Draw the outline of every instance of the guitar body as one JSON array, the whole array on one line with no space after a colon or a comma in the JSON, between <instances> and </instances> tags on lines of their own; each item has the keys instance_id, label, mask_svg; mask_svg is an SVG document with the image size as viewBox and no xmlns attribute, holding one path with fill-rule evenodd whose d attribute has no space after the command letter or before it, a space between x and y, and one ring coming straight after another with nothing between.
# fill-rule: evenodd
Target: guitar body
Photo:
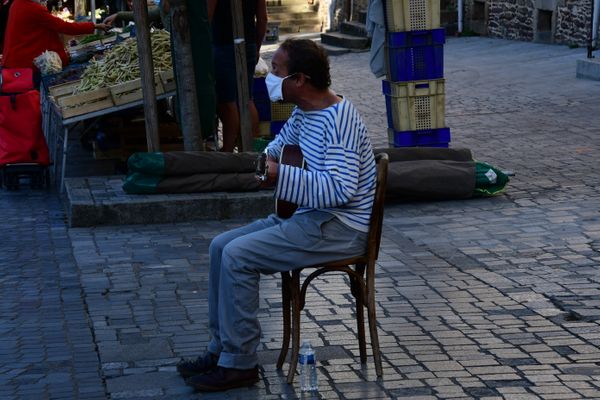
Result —
<instances>
[{"instance_id":1,"label":"guitar body","mask_svg":"<svg viewBox=\"0 0 600 400\"><path fill-rule=\"evenodd\" d=\"M284 145L281 152L279 163L301 168L305 168L305 162L299 145ZM288 218L292 216L298 207L296 204L276 198L275 203L276 214L281 218Z\"/></svg>"}]
</instances>

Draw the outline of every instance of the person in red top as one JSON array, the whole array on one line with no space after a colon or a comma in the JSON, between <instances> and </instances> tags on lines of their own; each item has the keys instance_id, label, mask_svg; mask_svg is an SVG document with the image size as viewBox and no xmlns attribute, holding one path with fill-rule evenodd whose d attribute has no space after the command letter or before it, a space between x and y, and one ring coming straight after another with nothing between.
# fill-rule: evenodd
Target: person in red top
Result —
<instances>
[{"instance_id":1,"label":"person in red top","mask_svg":"<svg viewBox=\"0 0 600 400\"><path fill-rule=\"evenodd\" d=\"M8 13L12 0L0 0L0 56L3 51L3 47L6 25L8 18Z\"/></svg>"},{"instance_id":2,"label":"person in red top","mask_svg":"<svg viewBox=\"0 0 600 400\"><path fill-rule=\"evenodd\" d=\"M6 28L3 52L2 66L8 68L33 68L37 70L33 63L34 59L47 50L57 52L63 62L63 67L67 65L69 60L68 55L60 38L59 34L76 35L93 33L95 29L107 30L111 27L104 24L95 24L91 22L77 23L66 22L59 18L54 16L36 0L14 0L9 12L8 24Z\"/></svg>"}]
</instances>

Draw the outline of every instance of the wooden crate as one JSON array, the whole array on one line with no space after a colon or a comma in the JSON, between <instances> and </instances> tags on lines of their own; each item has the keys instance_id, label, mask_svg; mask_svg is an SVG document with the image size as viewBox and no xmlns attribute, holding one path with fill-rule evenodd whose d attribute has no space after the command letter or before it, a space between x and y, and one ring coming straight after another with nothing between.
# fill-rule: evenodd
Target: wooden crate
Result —
<instances>
[{"instance_id":1,"label":"wooden crate","mask_svg":"<svg viewBox=\"0 0 600 400\"><path fill-rule=\"evenodd\" d=\"M137 79L113 86L109 88L114 104L119 105L130 103L139 100L143 98L141 83L141 79ZM158 75L155 75L155 89L156 95L164 93L163 85Z\"/></svg>"},{"instance_id":2,"label":"wooden crate","mask_svg":"<svg viewBox=\"0 0 600 400\"><path fill-rule=\"evenodd\" d=\"M109 88L103 88L95 90L72 95L65 95L57 99L57 103L61 111L63 119L65 119L102 110L114 106L114 104Z\"/></svg>"},{"instance_id":3,"label":"wooden crate","mask_svg":"<svg viewBox=\"0 0 600 400\"><path fill-rule=\"evenodd\" d=\"M75 80L77 81L73 81L53 86L48 89L49 95L55 99L72 94L77 86L80 84L80 80Z\"/></svg>"},{"instance_id":4,"label":"wooden crate","mask_svg":"<svg viewBox=\"0 0 600 400\"><path fill-rule=\"evenodd\" d=\"M168 70L170 71L164 71L159 73L162 84L164 91L164 92L168 92L176 90L176 84L173 70Z\"/></svg>"}]
</instances>

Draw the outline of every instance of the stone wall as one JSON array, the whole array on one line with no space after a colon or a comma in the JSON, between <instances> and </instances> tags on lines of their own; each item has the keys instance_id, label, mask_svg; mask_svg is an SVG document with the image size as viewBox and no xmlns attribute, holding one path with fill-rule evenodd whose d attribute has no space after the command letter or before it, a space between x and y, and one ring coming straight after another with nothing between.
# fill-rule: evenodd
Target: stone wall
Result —
<instances>
[{"instance_id":1,"label":"stone wall","mask_svg":"<svg viewBox=\"0 0 600 400\"><path fill-rule=\"evenodd\" d=\"M568 0L557 7L557 11L554 38L557 43L576 44L584 46L587 44L591 27L591 5L589 1Z\"/></svg>"},{"instance_id":2,"label":"stone wall","mask_svg":"<svg viewBox=\"0 0 600 400\"><path fill-rule=\"evenodd\" d=\"M533 40L534 36L534 25L533 0L491 0L488 5L488 22L487 27L489 36L529 41Z\"/></svg>"},{"instance_id":3,"label":"stone wall","mask_svg":"<svg viewBox=\"0 0 600 400\"><path fill-rule=\"evenodd\" d=\"M477 33L501 38L528 41L553 42L564 44L585 46L588 39L591 21L591 1L575 0L465 0L464 7L464 30L474 30ZM485 3L485 20L473 20L477 3L480 9Z\"/></svg>"}]
</instances>

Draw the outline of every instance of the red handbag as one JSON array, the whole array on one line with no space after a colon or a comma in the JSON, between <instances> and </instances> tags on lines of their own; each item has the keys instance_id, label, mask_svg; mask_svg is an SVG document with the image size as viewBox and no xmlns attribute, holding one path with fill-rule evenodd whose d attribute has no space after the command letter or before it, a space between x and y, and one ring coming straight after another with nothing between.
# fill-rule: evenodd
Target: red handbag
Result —
<instances>
[{"instance_id":1,"label":"red handbag","mask_svg":"<svg viewBox=\"0 0 600 400\"><path fill-rule=\"evenodd\" d=\"M0 68L0 92L5 93L22 93L34 89L34 82L33 69L29 68Z\"/></svg>"},{"instance_id":2,"label":"red handbag","mask_svg":"<svg viewBox=\"0 0 600 400\"><path fill-rule=\"evenodd\" d=\"M42 126L39 95L38 91L32 90L22 93L0 95L0 167L13 163L34 163L42 165L50 165L48 147L42 130Z\"/></svg>"}]
</instances>

